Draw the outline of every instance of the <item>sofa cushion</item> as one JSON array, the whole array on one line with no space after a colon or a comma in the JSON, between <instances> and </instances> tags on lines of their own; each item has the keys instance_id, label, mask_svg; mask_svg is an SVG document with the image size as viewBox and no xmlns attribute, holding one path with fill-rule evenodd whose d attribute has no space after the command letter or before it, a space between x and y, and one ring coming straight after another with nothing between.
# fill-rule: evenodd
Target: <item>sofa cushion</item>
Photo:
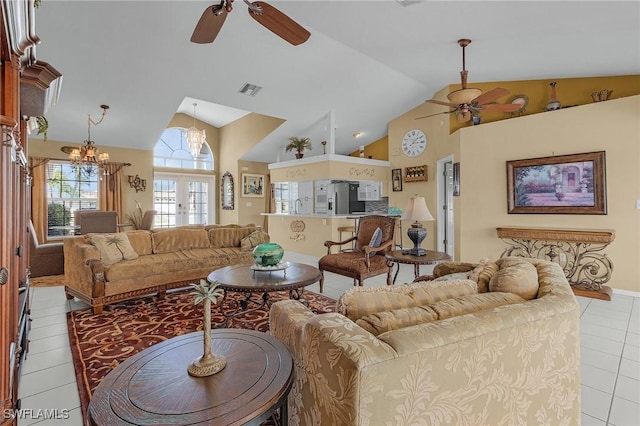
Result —
<instances>
[{"instance_id":1,"label":"sofa cushion","mask_svg":"<svg viewBox=\"0 0 640 426\"><path fill-rule=\"evenodd\" d=\"M458 272L440 276L432 280L437 282L442 281L447 281L468 279L471 273L472 272Z\"/></svg>"},{"instance_id":2,"label":"sofa cushion","mask_svg":"<svg viewBox=\"0 0 640 426\"><path fill-rule=\"evenodd\" d=\"M251 251L258 245L262 243L270 242L269 234L260 230L256 230L250 234L245 237L241 239L241 251Z\"/></svg>"},{"instance_id":3,"label":"sofa cushion","mask_svg":"<svg viewBox=\"0 0 640 426\"><path fill-rule=\"evenodd\" d=\"M207 231L203 229L182 228L182 229L172 228L152 233L153 251L154 254L160 254L189 249L202 248L209 248L209 241Z\"/></svg>"},{"instance_id":4,"label":"sofa cushion","mask_svg":"<svg viewBox=\"0 0 640 426\"><path fill-rule=\"evenodd\" d=\"M151 232L147 230L133 230L131 231L127 231L126 234L133 249L139 256L151 254L153 253L153 246L152 241Z\"/></svg>"},{"instance_id":5,"label":"sofa cushion","mask_svg":"<svg viewBox=\"0 0 640 426\"><path fill-rule=\"evenodd\" d=\"M477 286L475 282L467 280L436 282L432 281L415 283L390 287L373 288L369 287L357 287L346 291L337 302L337 312L349 318L353 321L370 314L404 308L427 305L443 299L477 293Z\"/></svg>"},{"instance_id":6,"label":"sofa cushion","mask_svg":"<svg viewBox=\"0 0 640 426\"><path fill-rule=\"evenodd\" d=\"M496 263L492 262L485 261L481 263L470 273L469 278L474 281L478 284L478 293L484 293L489 291L489 283L491 279L498 270L499 269Z\"/></svg>"},{"instance_id":7,"label":"sofa cushion","mask_svg":"<svg viewBox=\"0 0 640 426\"><path fill-rule=\"evenodd\" d=\"M439 301L429 306L438 314L438 319L444 319L467 314L487 309L492 309L499 306L525 302L525 300L516 294L500 292L488 292L463 296L458 298L453 298Z\"/></svg>"},{"instance_id":8,"label":"sofa cushion","mask_svg":"<svg viewBox=\"0 0 640 426\"><path fill-rule=\"evenodd\" d=\"M106 234L100 233L87 233L87 238L100 252L101 260L104 265L110 265L125 259L129 260L138 258L138 254L133 249L126 234L127 233L110 233Z\"/></svg>"},{"instance_id":9,"label":"sofa cushion","mask_svg":"<svg viewBox=\"0 0 640 426\"><path fill-rule=\"evenodd\" d=\"M211 271L230 264L242 261L243 254L239 248L214 249L210 248L200 248L143 256L133 260L121 262L105 267L105 277L108 283L129 279L135 277L142 280L147 277L174 273L186 270L194 270L209 266Z\"/></svg>"},{"instance_id":10,"label":"sofa cushion","mask_svg":"<svg viewBox=\"0 0 640 426\"><path fill-rule=\"evenodd\" d=\"M433 277L439 277L444 275L448 275L454 273L464 272L468 272L472 271L479 264L475 263L455 262L443 262L436 264L433 270Z\"/></svg>"},{"instance_id":11,"label":"sofa cushion","mask_svg":"<svg viewBox=\"0 0 640 426\"><path fill-rule=\"evenodd\" d=\"M241 247L241 240L258 229L253 226L249 227L234 227L226 226L224 227L208 228L208 233L211 247L218 248Z\"/></svg>"},{"instance_id":12,"label":"sofa cushion","mask_svg":"<svg viewBox=\"0 0 640 426\"><path fill-rule=\"evenodd\" d=\"M536 267L529 262L523 259L513 258L503 259L499 265L500 269L494 274L489 283L489 290L492 292L508 292L516 294L526 300L530 300L537 297L539 285Z\"/></svg>"},{"instance_id":13,"label":"sofa cushion","mask_svg":"<svg viewBox=\"0 0 640 426\"><path fill-rule=\"evenodd\" d=\"M376 336L384 332L427 322L438 320L438 315L430 306L415 306L417 307L404 308L370 314L356 320L356 324L368 331Z\"/></svg>"}]
</instances>

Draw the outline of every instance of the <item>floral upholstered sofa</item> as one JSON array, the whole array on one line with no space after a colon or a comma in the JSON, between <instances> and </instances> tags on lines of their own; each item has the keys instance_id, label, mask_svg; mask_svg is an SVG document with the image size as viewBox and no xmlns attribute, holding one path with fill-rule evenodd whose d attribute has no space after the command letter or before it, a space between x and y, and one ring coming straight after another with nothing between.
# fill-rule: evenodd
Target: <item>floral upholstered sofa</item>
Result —
<instances>
[{"instance_id":1,"label":"floral upholstered sofa","mask_svg":"<svg viewBox=\"0 0 640 426\"><path fill-rule=\"evenodd\" d=\"M162 295L169 289L182 287L206 277L213 270L232 264L253 262L252 250L257 244L269 241L269 236L254 225L227 225L192 226L152 230L138 230L112 234L91 234L64 239L65 292L68 298L76 297L92 306L95 314L103 311L103 305L155 293Z\"/></svg>"},{"instance_id":2,"label":"floral upholstered sofa","mask_svg":"<svg viewBox=\"0 0 640 426\"><path fill-rule=\"evenodd\" d=\"M355 288L347 291L338 302L337 313L315 314L297 301L276 302L270 310L270 332L287 345L294 357L295 369L294 385L288 400L290 425L411 425L452 424L461 425L580 424L579 306L561 268L555 263L536 259L506 258L460 268L454 262L439 269L458 272L440 281L421 282L382 288Z\"/></svg>"}]
</instances>

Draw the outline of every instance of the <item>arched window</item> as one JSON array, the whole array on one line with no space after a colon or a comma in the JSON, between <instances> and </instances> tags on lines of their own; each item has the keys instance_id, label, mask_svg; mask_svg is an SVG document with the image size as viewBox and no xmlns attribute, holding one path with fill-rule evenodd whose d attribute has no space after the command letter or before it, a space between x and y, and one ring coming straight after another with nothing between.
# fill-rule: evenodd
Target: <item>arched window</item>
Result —
<instances>
[{"instance_id":1,"label":"arched window","mask_svg":"<svg viewBox=\"0 0 640 426\"><path fill-rule=\"evenodd\" d=\"M169 171L156 170L154 177L153 193L154 199L154 208L157 212L154 223L154 227L169 227L192 224L204 224L215 223L215 207L214 201L215 192L214 177L210 172L213 168L213 156L207 143L204 144L199 155L195 158L190 154L186 140L186 130L182 128L170 128L165 130L154 148L154 167L189 170L189 173L180 173L173 170ZM192 171L202 169L202 173Z\"/></svg>"},{"instance_id":2,"label":"arched window","mask_svg":"<svg viewBox=\"0 0 640 426\"><path fill-rule=\"evenodd\" d=\"M207 143L203 144L200 154L195 158L190 154L186 140L186 129L180 128L168 128L163 132L154 149L154 166L159 167L209 170L213 170L213 156Z\"/></svg>"}]
</instances>

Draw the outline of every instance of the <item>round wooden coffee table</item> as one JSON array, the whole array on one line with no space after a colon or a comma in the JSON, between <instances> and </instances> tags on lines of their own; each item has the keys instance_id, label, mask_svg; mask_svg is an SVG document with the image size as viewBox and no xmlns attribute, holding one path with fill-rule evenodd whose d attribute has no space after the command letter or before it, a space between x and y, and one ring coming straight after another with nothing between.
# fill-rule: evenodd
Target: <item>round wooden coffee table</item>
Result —
<instances>
[{"instance_id":1,"label":"round wooden coffee table","mask_svg":"<svg viewBox=\"0 0 640 426\"><path fill-rule=\"evenodd\" d=\"M419 266L421 265L434 264L452 260L450 256L446 253L442 252L427 250L425 256L417 256L405 253L404 250L396 250L385 254L389 268L388 277L388 282L389 282L394 263L398 264L396 272L394 276L393 283L395 283L400 267L399 263L410 264L414 265L414 275L416 279L420 276Z\"/></svg>"},{"instance_id":2,"label":"round wooden coffee table","mask_svg":"<svg viewBox=\"0 0 640 426\"><path fill-rule=\"evenodd\" d=\"M289 262L289 266L285 269L268 271L259 271L252 269L252 264L237 264L218 269L209 274L207 278L209 282L217 281L225 293L219 308L224 312L225 320L221 326L227 327L230 319L240 315L260 309L266 305L270 307L269 293L276 291L288 291L290 298L304 302L301 298L305 287L320 281L322 275L318 268L301 263ZM229 312L225 312L225 302L228 291L245 293L245 297L235 309ZM257 299L252 297L256 293L261 293L261 298ZM254 307L249 308L249 303L254 303Z\"/></svg>"},{"instance_id":3,"label":"round wooden coffee table","mask_svg":"<svg viewBox=\"0 0 640 426\"><path fill-rule=\"evenodd\" d=\"M258 425L273 415L279 407L281 424L287 424L287 397L293 382L293 360L286 346L270 335L252 330L234 329L218 329L211 332L213 354L225 356L228 364L222 371L207 377L193 377L188 374L187 368L191 361L203 354L203 338L202 331L179 336L152 346L129 358L109 373L98 386L91 399L88 409L89 424L94 425L195 425Z\"/></svg>"}]
</instances>

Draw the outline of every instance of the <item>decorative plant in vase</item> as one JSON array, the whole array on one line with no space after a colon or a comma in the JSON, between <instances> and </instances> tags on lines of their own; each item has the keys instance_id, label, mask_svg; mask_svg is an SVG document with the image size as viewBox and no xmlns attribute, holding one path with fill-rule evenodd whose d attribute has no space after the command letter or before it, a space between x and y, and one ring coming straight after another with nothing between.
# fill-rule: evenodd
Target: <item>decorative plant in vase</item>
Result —
<instances>
[{"instance_id":1,"label":"decorative plant in vase","mask_svg":"<svg viewBox=\"0 0 640 426\"><path fill-rule=\"evenodd\" d=\"M308 138L289 137L289 144L285 147L286 153L295 150L296 152L296 158L302 158L304 154L304 150L308 150L312 149L311 140Z\"/></svg>"},{"instance_id":2,"label":"decorative plant in vase","mask_svg":"<svg viewBox=\"0 0 640 426\"><path fill-rule=\"evenodd\" d=\"M190 284L194 291L192 293L195 297L194 304L198 304L204 301L204 328L203 332L204 336L204 352L202 356L194 360L188 367L188 373L193 376L200 377L210 376L222 370L226 365L226 358L212 354L211 347L211 304L217 304L218 298L223 297L223 293L222 289L218 288L219 282L210 283L203 279L201 279L199 284Z\"/></svg>"}]
</instances>

